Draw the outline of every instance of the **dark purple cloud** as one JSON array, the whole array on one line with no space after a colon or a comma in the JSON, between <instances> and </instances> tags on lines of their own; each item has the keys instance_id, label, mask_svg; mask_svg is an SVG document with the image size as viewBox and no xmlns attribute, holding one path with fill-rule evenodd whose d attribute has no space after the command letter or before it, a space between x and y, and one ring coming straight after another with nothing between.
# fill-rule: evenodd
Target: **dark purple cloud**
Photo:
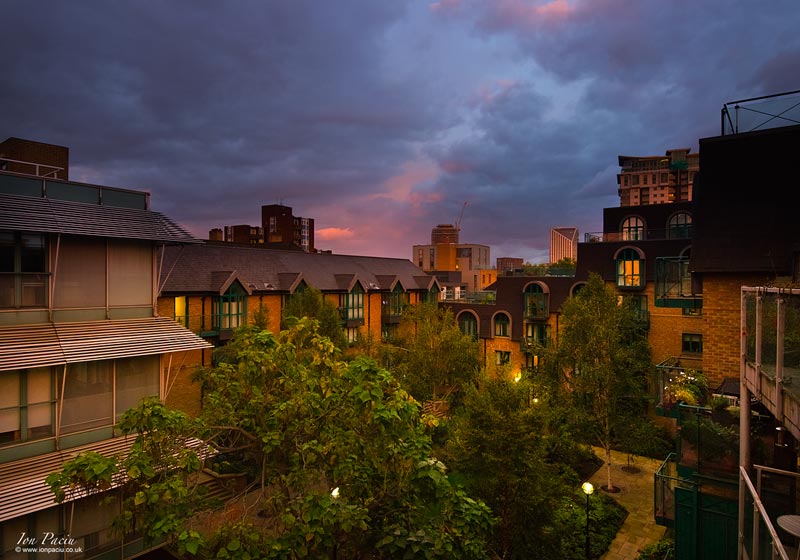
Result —
<instances>
[{"instance_id":1,"label":"dark purple cloud","mask_svg":"<svg viewBox=\"0 0 800 560\"><path fill-rule=\"evenodd\" d=\"M657 154L674 147L696 147L698 138L718 134L720 107L729 100L795 89L800 62L799 13L795 0L744 3L631 0L492 0L442 0L430 3L363 0L222 3L206 1L140 2L31 2L18 3L4 15L3 51L2 134L70 146L73 179L151 191L153 205L205 237L210 227L260 221L259 205L282 201L299 215L316 218L321 247L352 253L410 257L412 244L427 243L432 226L456 220L465 200L462 241L491 245L493 256L519 256L535 262L547 260L550 227L577 226L582 232L599 230L603 207L617 204L615 176L617 154Z\"/></svg>"}]
</instances>

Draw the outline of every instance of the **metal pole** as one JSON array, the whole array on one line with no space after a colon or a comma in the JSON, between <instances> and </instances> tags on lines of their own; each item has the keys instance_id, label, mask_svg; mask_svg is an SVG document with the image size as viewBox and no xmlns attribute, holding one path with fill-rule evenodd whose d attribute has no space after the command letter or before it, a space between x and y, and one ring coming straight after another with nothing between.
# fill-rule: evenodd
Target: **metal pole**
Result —
<instances>
[{"instance_id":1,"label":"metal pole","mask_svg":"<svg viewBox=\"0 0 800 560\"><path fill-rule=\"evenodd\" d=\"M589 525L590 521L589 512L589 495L587 492L586 497L586 527L585 550L585 556L586 560L590 560L590 538Z\"/></svg>"}]
</instances>

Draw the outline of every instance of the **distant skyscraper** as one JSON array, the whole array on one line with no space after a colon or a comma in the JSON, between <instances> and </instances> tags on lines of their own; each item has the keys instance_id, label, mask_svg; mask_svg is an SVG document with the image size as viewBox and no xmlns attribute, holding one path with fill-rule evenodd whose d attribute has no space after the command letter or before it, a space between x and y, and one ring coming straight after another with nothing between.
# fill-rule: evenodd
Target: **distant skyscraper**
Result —
<instances>
[{"instance_id":1,"label":"distant skyscraper","mask_svg":"<svg viewBox=\"0 0 800 560\"><path fill-rule=\"evenodd\" d=\"M620 171L617 177L621 207L692 201L694 175L699 171L699 153L690 154L690 148L666 150L665 156L618 156Z\"/></svg>"},{"instance_id":2,"label":"distant skyscraper","mask_svg":"<svg viewBox=\"0 0 800 560\"><path fill-rule=\"evenodd\" d=\"M571 227L559 227L557 228L551 228L550 237L550 263L553 264L563 259L568 258L573 260L577 260L577 249L579 232L577 228Z\"/></svg>"}]
</instances>

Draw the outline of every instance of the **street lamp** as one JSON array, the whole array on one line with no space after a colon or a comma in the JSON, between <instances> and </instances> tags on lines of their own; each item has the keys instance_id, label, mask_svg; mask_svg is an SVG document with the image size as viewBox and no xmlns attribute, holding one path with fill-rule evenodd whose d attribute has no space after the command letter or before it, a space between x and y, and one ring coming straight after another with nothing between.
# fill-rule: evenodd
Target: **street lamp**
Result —
<instances>
[{"instance_id":1,"label":"street lamp","mask_svg":"<svg viewBox=\"0 0 800 560\"><path fill-rule=\"evenodd\" d=\"M589 525L590 521L589 514L589 496L593 493L594 489L593 485L589 482L584 482L581 487L583 492L586 494L586 527L585 550L585 556L586 560L590 560L590 540Z\"/></svg>"}]
</instances>

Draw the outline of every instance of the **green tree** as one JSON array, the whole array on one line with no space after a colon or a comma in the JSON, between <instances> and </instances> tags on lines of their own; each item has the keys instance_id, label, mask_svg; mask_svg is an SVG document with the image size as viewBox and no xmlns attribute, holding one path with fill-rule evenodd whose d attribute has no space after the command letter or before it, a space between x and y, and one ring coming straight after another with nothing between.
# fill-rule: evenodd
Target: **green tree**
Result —
<instances>
[{"instance_id":1,"label":"green tree","mask_svg":"<svg viewBox=\"0 0 800 560\"><path fill-rule=\"evenodd\" d=\"M481 364L478 343L470 336L462 333L451 311L434 303L422 303L406 307L394 346L389 348L391 368L395 375L413 396L421 401L438 400L458 392L463 387L475 381L480 371Z\"/></svg>"},{"instance_id":2,"label":"green tree","mask_svg":"<svg viewBox=\"0 0 800 560\"><path fill-rule=\"evenodd\" d=\"M199 421L204 441L217 451L214 459L248 475L240 499L229 502L224 512L209 513L202 523L205 533L193 528L195 519L175 516L182 524L171 522L159 531L187 551L222 558L271 558L290 559L335 557L352 559L435 558L486 558L486 539L493 521L488 508L451 484L442 464L433 457L429 427L420 416L418 404L389 373L365 357L342 363L331 340L319 333L316 320L304 318L293 321L293 327L276 335L251 326L239 329L216 366L199 371L198 378L203 387L204 405ZM151 457L153 474L162 470L162 465L177 476L188 476L189 470L161 454ZM142 437L166 437L168 425L154 424ZM170 494L174 507L184 507L184 492ZM140 516L140 522L155 526L164 524L156 517ZM60 487L70 487L66 479Z\"/></svg>"},{"instance_id":3,"label":"green tree","mask_svg":"<svg viewBox=\"0 0 800 560\"><path fill-rule=\"evenodd\" d=\"M464 403L449 422L450 437L446 445L447 461L462 480L468 492L486 502L498 520L492 539L493 552L497 558L516 559L541 558L561 558L561 542L564 536L557 528L555 512L562 504L563 496L573 494L578 485L577 475L569 469L548 461L547 421L544 410L537 404L532 403L530 388L527 383L496 379L485 379L479 388L474 386L467 388Z\"/></svg>"},{"instance_id":4,"label":"green tree","mask_svg":"<svg viewBox=\"0 0 800 560\"><path fill-rule=\"evenodd\" d=\"M590 435L592 442L604 449L607 468L607 489L614 489L611 477L611 450L624 425L643 413L642 406L646 397L646 373L651 366L650 351L646 336L638 324L634 310L624 300L620 304L613 289L607 286L599 275L592 273L586 285L574 296L564 303L561 318L563 329L560 334L558 347L551 350L550 365L558 373L557 381L566 390L561 394L567 398L571 411L570 418L579 423L584 432Z\"/></svg>"},{"instance_id":5,"label":"green tree","mask_svg":"<svg viewBox=\"0 0 800 560\"><path fill-rule=\"evenodd\" d=\"M337 306L331 302L325 299L321 291L313 287L303 286L295 291L288 299L282 311L281 324L281 329L285 330L292 326L296 320L305 317L309 317L318 321L320 334L328 337L338 349L345 349L348 344L342 326L342 320Z\"/></svg>"},{"instance_id":6,"label":"green tree","mask_svg":"<svg viewBox=\"0 0 800 560\"><path fill-rule=\"evenodd\" d=\"M209 450L197 437L199 426L182 412L168 409L156 399L146 399L138 407L125 411L118 425L121 434L136 438L127 456L106 457L94 452L84 453L65 463L63 470L49 475L46 480L58 502L83 497L98 491L108 490L115 486L122 502L121 513L114 521L113 526L119 534L127 534L137 530L148 544L170 541L182 552L197 553L201 541L199 533L185 529L188 521L199 512L211 508L215 502L206 498L205 487L197 485L197 475L202 465L202 458Z\"/></svg>"}]
</instances>

